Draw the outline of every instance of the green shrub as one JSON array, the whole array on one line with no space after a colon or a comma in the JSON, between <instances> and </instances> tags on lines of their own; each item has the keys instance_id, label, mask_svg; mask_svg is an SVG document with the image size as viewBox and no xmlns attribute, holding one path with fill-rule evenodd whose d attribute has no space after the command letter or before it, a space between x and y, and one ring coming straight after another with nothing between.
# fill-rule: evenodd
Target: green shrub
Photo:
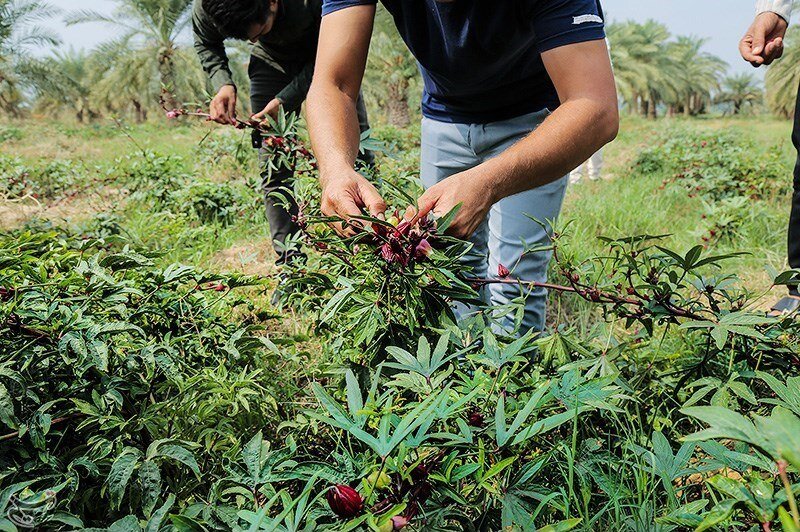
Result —
<instances>
[{"instance_id":1,"label":"green shrub","mask_svg":"<svg viewBox=\"0 0 800 532\"><path fill-rule=\"evenodd\" d=\"M245 207L253 202L243 193L242 187L238 187L229 183L201 182L192 183L185 187L174 192L171 196L170 201L172 208L182 212L193 212L201 222L206 224L215 223L229 224L236 219L237 215L242 215Z\"/></svg>"},{"instance_id":2,"label":"green shrub","mask_svg":"<svg viewBox=\"0 0 800 532\"><path fill-rule=\"evenodd\" d=\"M104 242L91 239L80 241L54 233L24 233L0 239L0 424L8 434L0 437L0 478L5 489L0 505L5 517L10 495L23 499L48 488L54 492L60 513L49 513L52 528L61 523L104 526L131 512L150 518L170 493L184 501L207 495L200 473L224 476L224 456L238 452L240 435L253 432L252 426L268 427L277 406L268 369L276 355L269 342L254 329L222 317L229 305L219 305L232 289L255 282L247 277L210 275L185 266L154 267L152 257L124 248L115 253L104 252ZM233 297L232 305L246 303ZM6 530L9 521L0 520Z\"/></svg>"},{"instance_id":3,"label":"green shrub","mask_svg":"<svg viewBox=\"0 0 800 532\"><path fill-rule=\"evenodd\" d=\"M133 153L115 161L114 170L131 189L133 198L152 203L163 204L168 202L171 194L187 185L192 180L192 175L184 158L173 155L163 155L150 151Z\"/></svg>"},{"instance_id":4,"label":"green shrub","mask_svg":"<svg viewBox=\"0 0 800 532\"><path fill-rule=\"evenodd\" d=\"M28 195L40 199L55 199L74 189L80 184L87 181L89 172L81 163L68 160L54 160L44 164L34 165L25 165L20 158L0 155L0 193L11 198L18 198Z\"/></svg>"},{"instance_id":5,"label":"green shrub","mask_svg":"<svg viewBox=\"0 0 800 532\"><path fill-rule=\"evenodd\" d=\"M17 141L22 139L24 135L21 129L17 127L9 125L0 125L0 143L3 143L13 141Z\"/></svg>"},{"instance_id":6,"label":"green shrub","mask_svg":"<svg viewBox=\"0 0 800 532\"><path fill-rule=\"evenodd\" d=\"M665 182L674 181L687 188L691 195L702 195L714 201L734 196L759 197L786 192L790 186L789 171L781 160L781 149L768 149L766 153L751 141L731 132L715 132L691 126L669 128L648 148L640 153L634 163L634 168L645 173L664 173Z\"/></svg>"}]
</instances>

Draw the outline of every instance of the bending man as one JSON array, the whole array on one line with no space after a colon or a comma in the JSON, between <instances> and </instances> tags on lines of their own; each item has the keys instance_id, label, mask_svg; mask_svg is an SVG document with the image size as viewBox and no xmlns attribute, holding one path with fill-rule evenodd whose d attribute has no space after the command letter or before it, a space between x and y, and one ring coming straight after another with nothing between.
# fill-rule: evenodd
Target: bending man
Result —
<instances>
[{"instance_id":1,"label":"bending man","mask_svg":"<svg viewBox=\"0 0 800 532\"><path fill-rule=\"evenodd\" d=\"M299 112L312 80L321 16L321 0L195 0L193 14L193 27L195 48L216 92L210 107L210 113L215 121L226 124L234 123L238 95L225 50L224 41L228 38L247 40L254 44L248 70L251 86L251 108L258 112L252 117L264 121L267 115L276 117L281 106L288 112ZM272 195L291 185L294 170L286 167L277 172L268 172L267 152L261 149L259 155L262 166L262 187L273 244L279 256L278 265L296 256L283 250L283 244L288 237L299 230L291 216L297 212L287 212ZM356 107L360 132L369 129L363 100L359 95ZM369 165L372 161L372 154L366 153L360 158ZM260 138L254 138L254 144L260 147Z\"/></svg>"},{"instance_id":2,"label":"bending man","mask_svg":"<svg viewBox=\"0 0 800 532\"><path fill-rule=\"evenodd\" d=\"M495 275L500 264L510 267L519 279L545 281L550 257L548 253L523 254L525 245L547 244L548 234L532 217L545 223L558 217L569 172L614 138L618 129L617 98L599 3L595 0L525 0L513 2L493 2L462 0L383 0L405 42L417 60L423 77L421 179L428 190L418 199L419 216L442 215L461 204L450 231L457 237L470 238L474 245L470 264L476 277ZM324 0L318 59L308 102L309 129L320 169L323 213L347 219L364 211L376 216L387 207L373 185L351 168L358 150L356 102L364 71L377 0ZM526 295L523 329L543 330L546 294L540 289ZM503 306L519 296L519 289L510 285L493 285L485 296L488 304ZM502 324L510 330L514 319L505 317Z\"/></svg>"}]
</instances>

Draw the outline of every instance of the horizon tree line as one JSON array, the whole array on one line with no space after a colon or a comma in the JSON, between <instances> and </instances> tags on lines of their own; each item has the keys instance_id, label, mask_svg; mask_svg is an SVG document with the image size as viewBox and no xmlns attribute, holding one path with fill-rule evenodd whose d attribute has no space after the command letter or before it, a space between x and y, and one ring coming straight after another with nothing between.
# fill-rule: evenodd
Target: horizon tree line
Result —
<instances>
[{"instance_id":1,"label":"horizon tree line","mask_svg":"<svg viewBox=\"0 0 800 532\"><path fill-rule=\"evenodd\" d=\"M193 49L180 40L190 26L192 0L113 0L116 9L109 15L85 9L63 13L43 0L0 0L0 113L16 118L26 113L73 116L80 123L111 115L128 116L141 123L157 110L163 86L176 98L167 105L190 102L202 107L210 97L209 88ZM621 108L627 113L653 119L663 116L695 116L709 112L714 106L732 115L766 109L780 117L790 117L794 110L794 91L800 80L800 51L792 45L800 40L800 29L792 28L787 37L786 57L769 68L763 86L753 73L727 74L729 65L704 49L708 40L692 36L673 36L665 25L651 19L643 23L628 21L607 24L608 42L617 80ZM364 90L391 126L405 127L413 120L412 103L417 103L420 81L416 64L396 32L387 13L381 7L377 17ZM43 20L60 16L67 25L102 22L117 30L118 36L87 51L64 48L58 36L40 24ZM248 43L230 42L229 51L234 77L241 90L247 90ZM44 57L34 56L34 49L50 46L53 52Z\"/></svg>"}]
</instances>

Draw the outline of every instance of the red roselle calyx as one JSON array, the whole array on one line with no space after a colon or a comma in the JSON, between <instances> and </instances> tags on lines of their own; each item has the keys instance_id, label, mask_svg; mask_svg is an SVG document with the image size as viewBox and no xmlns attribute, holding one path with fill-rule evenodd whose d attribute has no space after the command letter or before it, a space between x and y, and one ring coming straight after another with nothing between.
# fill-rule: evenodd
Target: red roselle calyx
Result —
<instances>
[{"instance_id":1,"label":"red roselle calyx","mask_svg":"<svg viewBox=\"0 0 800 532\"><path fill-rule=\"evenodd\" d=\"M363 511L364 501L361 495L354 489L349 486L341 484L338 484L329 488L326 498L332 511L341 518L351 518L357 516Z\"/></svg>"},{"instance_id":2,"label":"red roselle calyx","mask_svg":"<svg viewBox=\"0 0 800 532\"><path fill-rule=\"evenodd\" d=\"M497 274L499 278L503 279L508 277L510 275L510 271L507 267L502 264L498 264L498 270Z\"/></svg>"},{"instance_id":3,"label":"red roselle calyx","mask_svg":"<svg viewBox=\"0 0 800 532\"><path fill-rule=\"evenodd\" d=\"M375 241L378 246L377 253L388 263L394 263L406 266L413 261L420 261L430 257L433 251L431 240L435 238L435 224L427 218L413 225L407 220L400 221L395 228L390 221L386 224L372 224L372 231ZM390 219L399 220L399 213L395 213Z\"/></svg>"}]
</instances>

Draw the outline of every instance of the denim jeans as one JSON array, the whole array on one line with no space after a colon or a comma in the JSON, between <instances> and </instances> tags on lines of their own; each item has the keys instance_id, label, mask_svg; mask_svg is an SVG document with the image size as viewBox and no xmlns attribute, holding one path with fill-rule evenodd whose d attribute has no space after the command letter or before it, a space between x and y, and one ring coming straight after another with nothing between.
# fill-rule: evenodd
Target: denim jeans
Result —
<instances>
[{"instance_id":1,"label":"denim jeans","mask_svg":"<svg viewBox=\"0 0 800 532\"><path fill-rule=\"evenodd\" d=\"M546 185L502 199L492 207L486 219L471 238L473 250L465 259L475 277L496 277L500 263L512 270L512 277L522 280L545 282L551 255L549 251L524 254L525 246L546 245L549 241L550 224L559 214L567 185L568 175ZM498 155L529 134L548 116L549 112L545 110L504 121L484 124L461 124L445 123L424 118L422 124L421 157L421 178L426 188L455 174L476 166ZM542 289L531 290L511 284L492 284L481 294L485 302L494 307L508 304L520 297L524 298L525 310L520 334L532 329L542 332L545 324L546 291ZM514 316L509 314L499 318L499 324L507 333L514 329ZM456 309L457 313L463 315L469 309ZM530 218L543 222L543 226Z\"/></svg>"}]
</instances>

